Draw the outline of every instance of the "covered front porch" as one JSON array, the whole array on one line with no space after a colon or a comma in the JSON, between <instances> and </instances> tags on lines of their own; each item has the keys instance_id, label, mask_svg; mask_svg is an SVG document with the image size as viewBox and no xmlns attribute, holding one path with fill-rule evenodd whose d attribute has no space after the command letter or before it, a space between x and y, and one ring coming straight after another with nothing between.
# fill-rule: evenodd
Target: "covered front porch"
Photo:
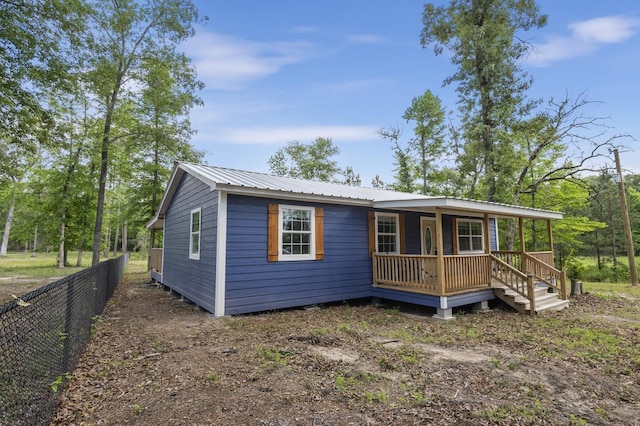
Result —
<instances>
[{"instance_id":1,"label":"covered front porch","mask_svg":"<svg viewBox=\"0 0 640 426\"><path fill-rule=\"evenodd\" d=\"M378 250L372 252L373 288L387 290L387 295L396 292L412 293L415 300L437 301L432 306L438 308L438 315L447 318L451 316L451 308L445 303L436 303L446 298L473 299L470 294L476 292L494 295L504 300L518 310L532 315L547 308L566 304L553 303L552 297L563 301L567 300L566 273L554 267L552 220L562 217L560 213L498 204L456 199L440 198L439 201L448 206L430 206L423 200L415 205L405 202L394 207L419 213L421 220L420 253L412 253L400 243L399 253L384 253ZM535 250L528 251L525 239L525 220L542 221L546 224L543 241L537 241ZM510 221L510 226L515 226L516 250L499 250L498 219ZM416 232L401 219L399 223L401 239L407 232ZM491 207L493 211L477 211L483 207ZM469 220L474 220L473 230L469 231ZM554 295L541 297L545 291ZM437 296L430 299L424 296Z\"/></svg>"}]
</instances>

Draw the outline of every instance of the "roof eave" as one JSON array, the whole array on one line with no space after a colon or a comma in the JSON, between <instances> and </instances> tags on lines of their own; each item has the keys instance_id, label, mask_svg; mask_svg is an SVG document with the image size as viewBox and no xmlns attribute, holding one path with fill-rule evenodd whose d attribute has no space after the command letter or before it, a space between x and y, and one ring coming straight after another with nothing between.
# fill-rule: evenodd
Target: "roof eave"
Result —
<instances>
[{"instance_id":1,"label":"roof eave","mask_svg":"<svg viewBox=\"0 0 640 426\"><path fill-rule=\"evenodd\" d=\"M428 199L421 199L390 201L381 201L372 203L374 208L400 209L433 209L438 208L479 213L489 213L494 216L513 217L523 217L537 219L562 219L563 215L561 212L537 209L494 203L480 201L446 197L436 197Z\"/></svg>"}]
</instances>

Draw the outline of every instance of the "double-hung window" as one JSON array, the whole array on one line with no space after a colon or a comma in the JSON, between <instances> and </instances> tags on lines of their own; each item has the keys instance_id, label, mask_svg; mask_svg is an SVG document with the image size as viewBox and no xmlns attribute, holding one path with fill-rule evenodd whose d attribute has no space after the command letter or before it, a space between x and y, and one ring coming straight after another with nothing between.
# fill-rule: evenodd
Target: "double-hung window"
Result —
<instances>
[{"instance_id":1,"label":"double-hung window","mask_svg":"<svg viewBox=\"0 0 640 426\"><path fill-rule=\"evenodd\" d=\"M484 252L483 231L483 223L481 220L457 219L458 252L461 253L480 253Z\"/></svg>"},{"instance_id":2,"label":"double-hung window","mask_svg":"<svg viewBox=\"0 0 640 426\"><path fill-rule=\"evenodd\" d=\"M399 227L399 215L392 213L380 213L376 212L376 231L377 253L399 253L400 244Z\"/></svg>"},{"instance_id":3,"label":"double-hung window","mask_svg":"<svg viewBox=\"0 0 640 426\"><path fill-rule=\"evenodd\" d=\"M310 260L315 259L315 208L310 207L279 205L279 260Z\"/></svg>"},{"instance_id":4,"label":"double-hung window","mask_svg":"<svg viewBox=\"0 0 640 426\"><path fill-rule=\"evenodd\" d=\"M198 208L191 211L190 218L190 230L189 253L189 259L200 260L200 250L201 220L201 208Z\"/></svg>"}]
</instances>

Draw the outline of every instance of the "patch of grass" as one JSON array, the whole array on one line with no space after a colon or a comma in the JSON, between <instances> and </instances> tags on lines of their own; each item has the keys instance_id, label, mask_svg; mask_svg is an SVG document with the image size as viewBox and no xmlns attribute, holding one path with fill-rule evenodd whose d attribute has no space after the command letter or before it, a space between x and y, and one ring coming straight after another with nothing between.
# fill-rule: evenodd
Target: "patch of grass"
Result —
<instances>
[{"instance_id":1,"label":"patch of grass","mask_svg":"<svg viewBox=\"0 0 640 426\"><path fill-rule=\"evenodd\" d=\"M295 352L286 350L280 350L267 348L261 345L258 349L258 357L264 362L271 363L278 366L283 366L287 364L287 358L295 355Z\"/></svg>"},{"instance_id":2,"label":"patch of grass","mask_svg":"<svg viewBox=\"0 0 640 426\"><path fill-rule=\"evenodd\" d=\"M219 380L219 376L218 374L214 372L209 372L211 373L208 373L205 379L205 382L218 382Z\"/></svg>"},{"instance_id":3,"label":"patch of grass","mask_svg":"<svg viewBox=\"0 0 640 426\"><path fill-rule=\"evenodd\" d=\"M618 296L622 294L640 298L640 286L633 286L629 283L592 282L583 282L583 291L608 296Z\"/></svg>"},{"instance_id":4,"label":"patch of grass","mask_svg":"<svg viewBox=\"0 0 640 426\"><path fill-rule=\"evenodd\" d=\"M529 420L534 419L541 420L546 417L547 411L543 404L539 401L535 401L533 404L521 406L513 405L505 405L484 410L479 410L474 413L474 417L486 419L492 422L502 424L517 423L518 420L522 419Z\"/></svg>"}]
</instances>

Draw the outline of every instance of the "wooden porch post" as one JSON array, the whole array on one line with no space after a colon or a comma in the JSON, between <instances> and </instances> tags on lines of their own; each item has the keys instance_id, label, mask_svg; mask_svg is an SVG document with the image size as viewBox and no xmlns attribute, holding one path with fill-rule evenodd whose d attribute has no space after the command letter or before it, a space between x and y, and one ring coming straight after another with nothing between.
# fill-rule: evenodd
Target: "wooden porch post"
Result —
<instances>
[{"instance_id":1,"label":"wooden porch post","mask_svg":"<svg viewBox=\"0 0 640 426\"><path fill-rule=\"evenodd\" d=\"M551 251L552 257L552 259L556 259L554 257L553 239L552 232L551 219L546 219L547 225L547 233L548 237L549 251Z\"/></svg>"},{"instance_id":2,"label":"wooden porch post","mask_svg":"<svg viewBox=\"0 0 640 426\"><path fill-rule=\"evenodd\" d=\"M489 217L488 213L484 213L484 219L483 223L484 229L484 235L486 236L485 241L485 253L487 254L491 254L491 245L490 232L489 221Z\"/></svg>"},{"instance_id":3,"label":"wooden porch post","mask_svg":"<svg viewBox=\"0 0 640 426\"><path fill-rule=\"evenodd\" d=\"M445 295L444 257L443 248L443 237L442 216L440 208L435 209L436 228L437 242L436 240L437 248L437 283L440 295Z\"/></svg>"},{"instance_id":4,"label":"wooden porch post","mask_svg":"<svg viewBox=\"0 0 640 426\"><path fill-rule=\"evenodd\" d=\"M521 248L520 251L521 252L520 261L521 262L520 267L521 272L526 273L527 273L526 268L525 256L524 255L526 251L525 243L524 228L524 220L523 216L518 218L519 228L519 236Z\"/></svg>"},{"instance_id":5,"label":"wooden porch post","mask_svg":"<svg viewBox=\"0 0 640 426\"><path fill-rule=\"evenodd\" d=\"M147 270L148 272L151 268L151 263L152 249L154 248L155 234L155 229L152 228L150 231L150 239L148 251L148 255Z\"/></svg>"}]
</instances>

